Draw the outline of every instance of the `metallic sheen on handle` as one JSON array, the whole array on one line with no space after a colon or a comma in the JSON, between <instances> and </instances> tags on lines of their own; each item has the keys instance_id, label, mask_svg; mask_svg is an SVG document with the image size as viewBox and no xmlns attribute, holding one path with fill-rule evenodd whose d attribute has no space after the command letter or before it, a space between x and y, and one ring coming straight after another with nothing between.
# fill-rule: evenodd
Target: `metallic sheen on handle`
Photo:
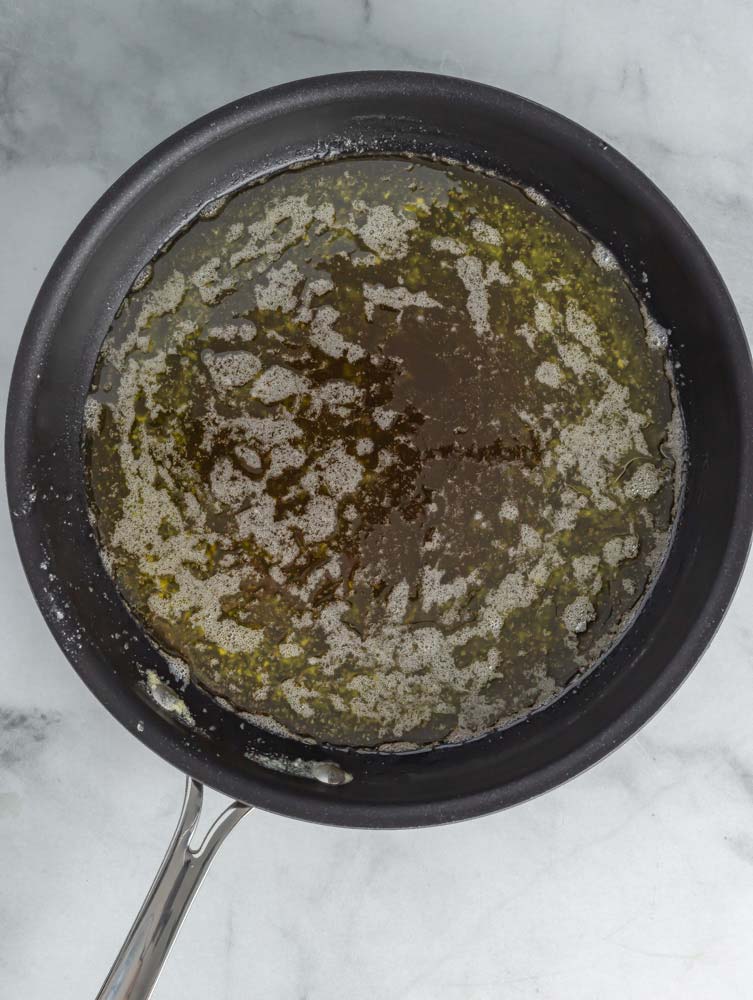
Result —
<instances>
[{"instance_id":1,"label":"metallic sheen on handle","mask_svg":"<svg viewBox=\"0 0 753 1000\"><path fill-rule=\"evenodd\" d=\"M236 801L219 816L197 849L191 849L189 843L198 823L203 799L203 785L188 777L181 816L169 847L149 892L118 956L97 996L97 1000L147 1000L151 995L168 953L191 903L217 850L227 835L251 807Z\"/></svg>"}]
</instances>

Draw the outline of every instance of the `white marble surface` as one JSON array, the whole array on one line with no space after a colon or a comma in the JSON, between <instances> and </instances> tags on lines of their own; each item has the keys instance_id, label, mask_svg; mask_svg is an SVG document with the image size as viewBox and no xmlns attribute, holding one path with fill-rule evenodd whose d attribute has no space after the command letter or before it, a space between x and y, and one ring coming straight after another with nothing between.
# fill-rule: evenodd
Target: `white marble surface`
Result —
<instances>
[{"instance_id":1,"label":"white marble surface","mask_svg":"<svg viewBox=\"0 0 753 1000\"><path fill-rule=\"evenodd\" d=\"M493 998L720 1000L751 996L753 885L753 569L749 569L723 627L701 665L660 715L615 755L569 785L510 812L453 827L403 833L336 831L255 813L228 840L194 906L156 993L157 1000L270 998L274 1000ZM527 0L282 0L125 3L108 0L3 0L0 4L0 381L4 398L17 341L39 283L75 222L117 175L148 148L182 124L238 95L303 75L365 67L432 69L498 84L554 107L606 137L650 174L690 219L719 265L749 329L753 330L751 163L753 159L753 6L746 2ZM142 899L177 817L183 779L116 725L82 685L48 635L24 581L5 514L0 525L0 608L5 624L0 663L0 995L75 1000L94 995Z\"/></svg>"}]
</instances>

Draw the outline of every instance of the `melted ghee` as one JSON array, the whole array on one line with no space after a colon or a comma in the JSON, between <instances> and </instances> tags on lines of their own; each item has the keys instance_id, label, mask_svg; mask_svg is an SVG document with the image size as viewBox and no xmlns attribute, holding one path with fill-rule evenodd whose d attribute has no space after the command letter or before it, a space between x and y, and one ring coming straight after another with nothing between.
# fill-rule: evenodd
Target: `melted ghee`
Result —
<instances>
[{"instance_id":1,"label":"melted ghee","mask_svg":"<svg viewBox=\"0 0 753 1000\"><path fill-rule=\"evenodd\" d=\"M212 205L144 271L123 303L103 346L86 411L85 443L92 517L106 562L127 603L161 649L187 666L192 679L264 725L336 745L400 748L470 738L524 716L553 698L615 643L638 606L664 554L677 501L682 435L663 335L610 255L533 192L461 167L401 158L344 160L286 172Z\"/></svg>"}]
</instances>

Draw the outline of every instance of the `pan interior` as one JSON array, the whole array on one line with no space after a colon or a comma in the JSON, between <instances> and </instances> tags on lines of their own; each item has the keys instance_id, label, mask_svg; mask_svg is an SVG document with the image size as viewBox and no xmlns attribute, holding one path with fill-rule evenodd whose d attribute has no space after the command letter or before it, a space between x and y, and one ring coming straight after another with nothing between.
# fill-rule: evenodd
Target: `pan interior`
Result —
<instances>
[{"instance_id":1,"label":"pan interior","mask_svg":"<svg viewBox=\"0 0 753 1000\"><path fill-rule=\"evenodd\" d=\"M109 568L126 600L167 655L179 680L191 678L263 727L319 742L396 752L469 739L518 720L557 696L612 646L640 606L665 553L680 485L682 429L664 332L611 256L536 192L463 167L409 157L345 159L285 173L212 204L139 275L105 342L86 409L90 504Z\"/></svg>"}]
</instances>

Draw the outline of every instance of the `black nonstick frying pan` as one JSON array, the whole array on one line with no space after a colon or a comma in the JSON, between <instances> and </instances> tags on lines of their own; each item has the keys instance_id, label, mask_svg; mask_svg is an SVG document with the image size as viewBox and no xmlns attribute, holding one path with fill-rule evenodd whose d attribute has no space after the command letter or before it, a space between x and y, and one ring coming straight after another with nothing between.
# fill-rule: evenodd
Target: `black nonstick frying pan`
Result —
<instances>
[{"instance_id":1,"label":"black nonstick frying pan","mask_svg":"<svg viewBox=\"0 0 753 1000\"><path fill-rule=\"evenodd\" d=\"M100 995L109 999L147 997L190 899L220 840L250 804L299 819L360 827L410 827L460 820L506 807L541 793L589 767L635 732L675 690L704 651L726 610L743 567L753 522L753 374L746 338L723 282L701 243L675 209L642 173L600 139L557 114L509 93L458 79L411 73L371 72L322 77L285 85L235 102L186 127L137 162L95 205L65 245L39 293L21 342L10 391L6 436L7 483L15 534L27 576L46 621L72 665L104 706L141 741L190 777L182 822L149 897ZM180 695L198 725L189 728L176 713L168 667L131 617L102 564L87 516L81 443L82 411L98 352L115 311L136 276L153 254L207 202L264 175L313 158L407 151L475 164L537 188L611 249L637 285L646 288L654 316L669 329L688 441L689 464L683 506L668 558L647 602L621 642L576 688L525 722L464 745L405 755L382 755L308 746L255 729L191 684ZM187 847L200 804L202 782L238 799L197 853ZM154 670L164 683L147 690L146 670Z\"/></svg>"}]
</instances>

